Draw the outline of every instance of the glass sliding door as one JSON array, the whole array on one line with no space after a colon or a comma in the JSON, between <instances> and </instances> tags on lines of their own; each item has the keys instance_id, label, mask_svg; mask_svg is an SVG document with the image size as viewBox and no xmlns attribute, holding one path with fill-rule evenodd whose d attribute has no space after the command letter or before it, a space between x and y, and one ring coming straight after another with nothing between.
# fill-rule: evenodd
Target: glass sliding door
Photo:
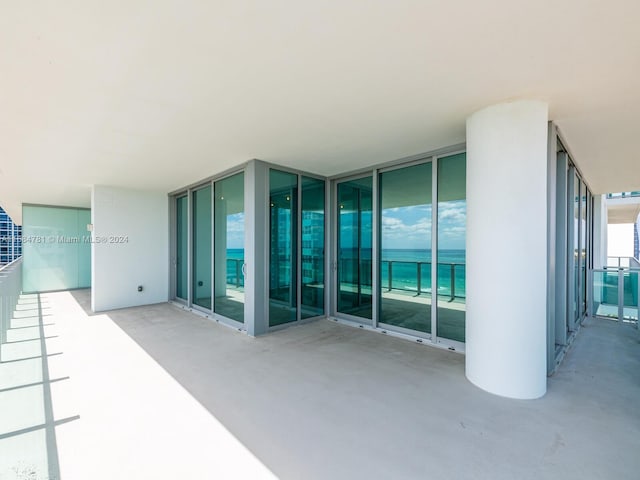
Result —
<instances>
[{"instance_id":1,"label":"glass sliding door","mask_svg":"<svg viewBox=\"0 0 640 480\"><path fill-rule=\"evenodd\" d=\"M580 284L581 282L580 295L581 299L580 306L580 318L586 315L587 299L587 246L587 188L585 183L581 181L580 202Z\"/></svg>"},{"instance_id":2,"label":"glass sliding door","mask_svg":"<svg viewBox=\"0 0 640 480\"><path fill-rule=\"evenodd\" d=\"M211 296L212 292L212 187L207 186L192 192L193 211L192 216L192 247L193 251L192 266L192 287L193 291L192 300L193 304L208 310L212 308Z\"/></svg>"},{"instance_id":3,"label":"glass sliding door","mask_svg":"<svg viewBox=\"0 0 640 480\"><path fill-rule=\"evenodd\" d=\"M369 177L338 183L337 190L338 210L337 215L338 221L337 292L337 311L343 313L372 320L372 196L373 177Z\"/></svg>"},{"instance_id":4,"label":"glass sliding door","mask_svg":"<svg viewBox=\"0 0 640 480\"><path fill-rule=\"evenodd\" d=\"M214 312L230 319L243 323L245 298L244 289L244 243L245 225L244 202L244 173L239 173L230 177L215 182L214 187L214 283L215 298L214 303Z\"/></svg>"},{"instance_id":5,"label":"glass sliding door","mask_svg":"<svg viewBox=\"0 0 640 480\"><path fill-rule=\"evenodd\" d=\"M335 314L359 323L365 318L373 320L371 324L380 328L425 337L430 335L433 342L449 344L457 350L465 342L466 314L466 152L431 159L427 157L409 164L387 167L378 170L375 179L370 176L354 180L337 181L335 185L335 196L337 204L336 227L336 283ZM376 275L375 308L372 308L372 239L376 239L375 246ZM375 189L376 201L372 203L372 193Z\"/></svg>"},{"instance_id":6,"label":"glass sliding door","mask_svg":"<svg viewBox=\"0 0 640 480\"><path fill-rule=\"evenodd\" d=\"M437 166L438 225L437 276L438 281L437 292L437 336L465 343L466 258L466 153L439 158Z\"/></svg>"},{"instance_id":7,"label":"glass sliding door","mask_svg":"<svg viewBox=\"0 0 640 480\"><path fill-rule=\"evenodd\" d=\"M426 333L431 333L431 273L432 209L432 163L422 164L379 173L380 223L380 306L379 323Z\"/></svg>"},{"instance_id":8,"label":"glass sliding door","mask_svg":"<svg viewBox=\"0 0 640 480\"><path fill-rule=\"evenodd\" d=\"M574 184L573 191L573 217L572 221L573 231L573 266L572 279L573 283L572 306L573 306L571 320L568 324L571 331L578 322L580 311L579 312L580 296L580 200L581 182L573 167L573 180Z\"/></svg>"},{"instance_id":9,"label":"glass sliding door","mask_svg":"<svg viewBox=\"0 0 640 480\"><path fill-rule=\"evenodd\" d=\"M325 181L302 176L301 216L301 319L324 315L324 277L325 259L324 255L325 241Z\"/></svg>"},{"instance_id":10,"label":"glass sliding door","mask_svg":"<svg viewBox=\"0 0 640 480\"><path fill-rule=\"evenodd\" d=\"M297 258L298 230L297 226L298 196L298 175L271 169L269 174L270 188L270 223L269 288L269 327L297 321Z\"/></svg>"},{"instance_id":11,"label":"glass sliding door","mask_svg":"<svg viewBox=\"0 0 640 480\"><path fill-rule=\"evenodd\" d=\"M176 197L176 290L175 297L187 301L188 299L188 196Z\"/></svg>"}]
</instances>

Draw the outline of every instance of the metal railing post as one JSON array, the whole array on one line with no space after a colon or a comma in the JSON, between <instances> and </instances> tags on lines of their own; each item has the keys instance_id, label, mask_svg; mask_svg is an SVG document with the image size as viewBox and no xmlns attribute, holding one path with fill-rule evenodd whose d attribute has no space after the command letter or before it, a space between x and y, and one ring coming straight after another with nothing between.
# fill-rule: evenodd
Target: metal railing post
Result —
<instances>
[{"instance_id":1,"label":"metal railing post","mask_svg":"<svg viewBox=\"0 0 640 480\"><path fill-rule=\"evenodd\" d=\"M624 271L621 267L618 270L618 320L621 325L624 319L624 307L623 309L624 301Z\"/></svg>"},{"instance_id":2,"label":"metal railing post","mask_svg":"<svg viewBox=\"0 0 640 480\"><path fill-rule=\"evenodd\" d=\"M419 296L421 293L421 262L417 262L417 295L415 296Z\"/></svg>"},{"instance_id":3,"label":"metal railing post","mask_svg":"<svg viewBox=\"0 0 640 480\"><path fill-rule=\"evenodd\" d=\"M388 263L388 291L390 292L392 289L392 261L389 260Z\"/></svg>"},{"instance_id":4,"label":"metal railing post","mask_svg":"<svg viewBox=\"0 0 640 480\"><path fill-rule=\"evenodd\" d=\"M450 290L451 294L450 302L454 300L455 298L455 265L453 262L450 266L451 272L450 274L451 280Z\"/></svg>"},{"instance_id":5,"label":"metal railing post","mask_svg":"<svg viewBox=\"0 0 640 480\"><path fill-rule=\"evenodd\" d=\"M236 280L236 288L239 288L240 286L240 260L236 259L235 260L235 268L236 274L235 272Z\"/></svg>"}]
</instances>

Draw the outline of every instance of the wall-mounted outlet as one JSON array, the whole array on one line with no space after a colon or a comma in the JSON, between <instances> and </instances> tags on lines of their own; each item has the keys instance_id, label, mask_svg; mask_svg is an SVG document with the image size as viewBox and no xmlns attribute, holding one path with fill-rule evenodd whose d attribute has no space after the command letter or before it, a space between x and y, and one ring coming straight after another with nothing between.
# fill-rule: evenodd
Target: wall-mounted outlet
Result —
<instances>
[{"instance_id":1,"label":"wall-mounted outlet","mask_svg":"<svg viewBox=\"0 0 640 480\"><path fill-rule=\"evenodd\" d=\"M143 290L143 286L141 285L140 285L137 287L137 291L140 292L144 291Z\"/></svg>"}]
</instances>

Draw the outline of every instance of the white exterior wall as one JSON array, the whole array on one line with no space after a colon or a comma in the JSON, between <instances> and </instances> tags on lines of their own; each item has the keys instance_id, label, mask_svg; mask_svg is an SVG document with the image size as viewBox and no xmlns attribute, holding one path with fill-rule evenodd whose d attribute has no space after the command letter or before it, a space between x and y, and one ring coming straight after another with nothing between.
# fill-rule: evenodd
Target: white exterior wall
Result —
<instances>
[{"instance_id":1,"label":"white exterior wall","mask_svg":"<svg viewBox=\"0 0 640 480\"><path fill-rule=\"evenodd\" d=\"M489 392L512 398L538 398L546 393L547 263L547 173L548 105L538 101L517 101L489 107L474 114L467 121L467 272L466 375L471 382Z\"/></svg>"},{"instance_id":2,"label":"white exterior wall","mask_svg":"<svg viewBox=\"0 0 640 480\"><path fill-rule=\"evenodd\" d=\"M105 186L94 186L92 192L92 221L93 227L92 240L92 310L98 311L164 302L168 301L169 287L168 242L168 202L166 194L139 191ZM121 242L111 241L111 237L121 237L126 241ZM143 292L136 291L139 285L143 286ZM107 239L99 243L97 239Z\"/></svg>"},{"instance_id":3,"label":"white exterior wall","mask_svg":"<svg viewBox=\"0 0 640 480\"><path fill-rule=\"evenodd\" d=\"M594 232L593 236L594 240L593 250L594 260L594 268L599 269L607 265L607 253L608 249L607 242L607 228L608 220L606 195L594 195Z\"/></svg>"},{"instance_id":4,"label":"white exterior wall","mask_svg":"<svg viewBox=\"0 0 640 480\"><path fill-rule=\"evenodd\" d=\"M608 238L607 247L607 255L610 257L633 257L634 253L634 223L627 223L623 224L609 224L607 227Z\"/></svg>"}]
</instances>

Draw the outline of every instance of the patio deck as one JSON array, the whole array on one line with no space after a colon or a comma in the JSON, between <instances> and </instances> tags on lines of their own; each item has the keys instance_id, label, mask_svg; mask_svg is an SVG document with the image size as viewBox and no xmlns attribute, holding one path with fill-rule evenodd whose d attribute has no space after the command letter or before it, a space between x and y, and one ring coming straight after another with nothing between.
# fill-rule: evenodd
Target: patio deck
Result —
<instances>
[{"instance_id":1,"label":"patio deck","mask_svg":"<svg viewBox=\"0 0 640 480\"><path fill-rule=\"evenodd\" d=\"M638 331L609 321L588 319L557 373L549 379L547 396L535 401L516 401L493 396L476 388L464 378L464 355L325 321L298 326L255 339L167 304L131 308L94 315L88 312L89 291L76 291L23 296L12 324L6 325L0 352L0 479L174 479L229 478L382 479L453 478L458 479L637 478L640 470L640 347Z\"/></svg>"}]
</instances>

